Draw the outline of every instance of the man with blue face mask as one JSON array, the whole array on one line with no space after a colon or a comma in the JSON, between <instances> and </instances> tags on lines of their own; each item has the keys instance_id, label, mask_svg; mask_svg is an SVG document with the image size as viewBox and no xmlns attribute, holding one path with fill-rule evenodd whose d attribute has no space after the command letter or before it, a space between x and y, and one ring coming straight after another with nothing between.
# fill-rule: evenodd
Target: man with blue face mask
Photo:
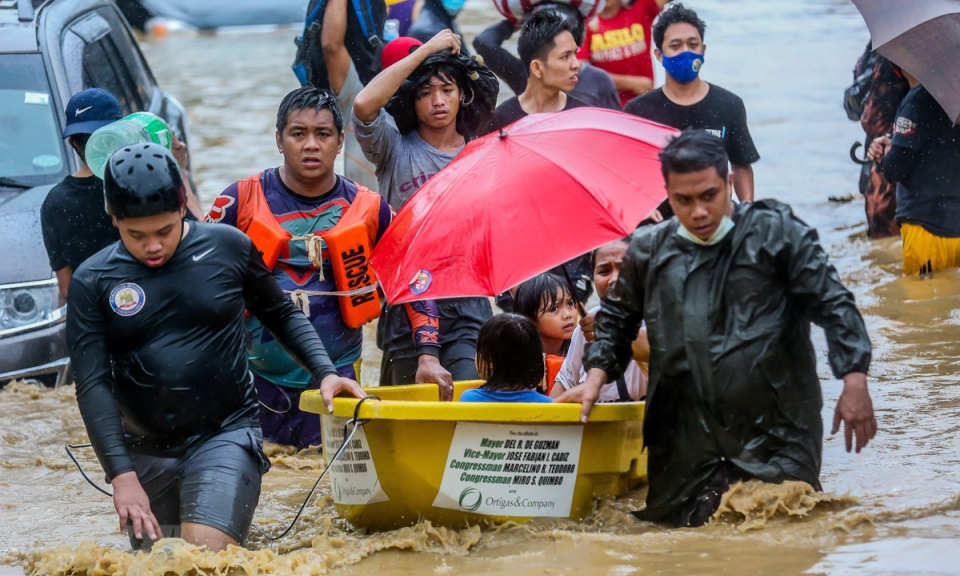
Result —
<instances>
[{"instance_id":1,"label":"man with blue face mask","mask_svg":"<svg viewBox=\"0 0 960 576\"><path fill-rule=\"evenodd\" d=\"M437 34L444 30L451 29L458 37L463 37L462 33L456 20L457 15L461 12L465 4L465 0L425 0L419 14L414 22L410 27L407 35L417 39L424 43L428 42ZM469 56L470 54L465 43L460 48L461 53Z\"/></svg>"},{"instance_id":2,"label":"man with blue face mask","mask_svg":"<svg viewBox=\"0 0 960 576\"><path fill-rule=\"evenodd\" d=\"M698 76L705 61L706 46L703 42L705 24L694 11L680 4L675 4L662 12L652 32L656 47L654 54L663 65L666 72L665 86L632 99L625 106L623 111L678 129L693 128L702 129L722 140L732 166L733 184L738 199L743 203L754 200L754 178L752 166L760 158L749 131L743 101L736 95L716 85L707 83Z\"/></svg>"}]
</instances>

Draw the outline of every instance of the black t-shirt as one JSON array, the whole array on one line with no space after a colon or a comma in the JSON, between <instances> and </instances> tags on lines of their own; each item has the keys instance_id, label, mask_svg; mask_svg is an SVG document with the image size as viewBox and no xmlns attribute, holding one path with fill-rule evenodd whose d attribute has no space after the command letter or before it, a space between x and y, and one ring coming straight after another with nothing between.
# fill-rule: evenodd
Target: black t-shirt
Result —
<instances>
[{"instance_id":1,"label":"black t-shirt","mask_svg":"<svg viewBox=\"0 0 960 576\"><path fill-rule=\"evenodd\" d=\"M136 260L120 241L94 255L76 270L69 288L66 334L75 378L79 408L100 463L111 478L133 469L128 452L174 457L216 433L260 424L256 392L248 372L244 310L250 310L318 380L336 373L312 324L281 290L248 237L234 227L193 223L168 262L153 269Z\"/></svg>"},{"instance_id":2,"label":"black t-shirt","mask_svg":"<svg viewBox=\"0 0 960 576\"><path fill-rule=\"evenodd\" d=\"M960 237L960 130L933 97L921 85L909 91L897 110L891 149L883 161L882 167L884 174L897 183L896 221L920 225L931 233L938 236L955 238ZM891 170L891 163L900 164L900 170Z\"/></svg>"},{"instance_id":3,"label":"black t-shirt","mask_svg":"<svg viewBox=\"0 0 960 576\"><path fill-rule=\"evenodd\" d=\"M682 130L689 127L702 129L722 139L731 164L738 166L745 166L755 163L760 157L756 149L748 128L745 107L740 97L718 86L710 84L706 97L698 103L687 106L678 105L669 99L660 88L630 100L624 107L624 111L655 122Z\"/></svg>"},{"instance_id":4,"label":"black t-shirt","mask_svg":"<svg viewBox=\"0 0 960 576\"><path fill-rule=\"evenodd\" d=\"M519 97L515 96L501 104L495 109L489 132L495 131L505 127L528 115L522 108L519 101ZM589 107L588 103L568 94L566 104L563 111L581 107Z\"/></svg>"},{"instance_id":5,"label":"black t-shirt","mask_svg":"<svg viewBox=\"0 0 960 576\"><path fill-rule=\"evenodd\" d=\"M121 237L105 210L103 181L95 176L80 178L69 176L50 190L41 208L41 224L43 238L52 270L56 271L68 266L74 271L87 259Z\"/></svg>"},{"instance_id":6,"label":"black t-shirt","mask_svg":"<svg viewBox=\"0 0 960 576\"><path fill-rule=\"evenodd\" d=\"M516 95L525 91L528 75L527 69L519 58L501 46L516 30L515 25L506 19L489 27L476 37L473 43L477 53L483 57L485 66L506 83ZM591 106L621 111L618 89L606 71L582 61L578 82L572 92L574 96Z\"/></svg>"}]
</instances>

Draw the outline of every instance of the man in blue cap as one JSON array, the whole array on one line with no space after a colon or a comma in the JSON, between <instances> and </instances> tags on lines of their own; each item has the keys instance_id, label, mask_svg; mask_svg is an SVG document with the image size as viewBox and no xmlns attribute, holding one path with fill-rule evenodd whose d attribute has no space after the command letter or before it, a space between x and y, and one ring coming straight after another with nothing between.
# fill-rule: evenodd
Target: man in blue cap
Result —
<instances>
[{"instance_id":1,"label":"man in blue cap","mask_svg":"<svg viewBox=\"0 0 960 576\"><path fill-rule=\"evenodd\" d=\"M41 208L41 224L44 241L51 267L56 273L61 296L65 300L72 275L82 262L106 246L121 239L104 207L103 181L92 173L85 160L85 148L90 135L96 130L121 118L123 114L119 101L114 95L103 89L93 88L82 91L71 98L66 108L66 125L62 134L81 160L80 168L50 190Z\"/></svg>"},{"instance_id":2,"label":"man in blue cap","mask_svg":"<svg viewBox=\"0 0 960 576\"><path fill-rule=\"evenodd\" d=\"M43 238L51 266L57 277L60 294L65 302L72 273L86 259L108 245L121 238L104 209L102 180L94 175L85 161L85 147L90 135L99 128L120 119L124 114L114 94L94 87L72 96L66 108L66 125L62 134L81 160L80 168L50 190L41 208L41 223Z\"/></svg>"},{"instance_id":3,"label":"man in blue cap","mask_svg":"<svg viewBox=\"0 0 960 576\"><path fill-rule=\"evenodd\" d=\"M113 94L100 88L91 88L73 95L66 107L66 124L62 135L82 160L79 169L50 190L41 208L41 229L51 268L55 271L61 296L66 301L68 287L74 271L88 258L121 238L104 209L103 181L92 173L85 160L85 150L88 139L98 129L122 118L124 114L119 102ZM182 168L186 163L186 147L174 137L172 150Z\"/></svg>"}]
</instances>

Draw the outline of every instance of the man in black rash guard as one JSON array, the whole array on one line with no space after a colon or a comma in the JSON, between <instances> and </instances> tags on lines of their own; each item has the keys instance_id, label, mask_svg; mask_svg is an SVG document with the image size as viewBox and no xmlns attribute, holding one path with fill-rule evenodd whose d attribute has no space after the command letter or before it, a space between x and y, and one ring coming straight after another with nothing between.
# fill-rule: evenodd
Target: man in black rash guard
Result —
<instances>
[{"instance_id":1,"label":"man in black rash guard","mask_svg":"<svg viewBox=\"0 0 960 576\"><path fill-rule=\"evenodd\" d=\"M525 91L529 72L520 59L502 47L503 43L511 37L518 28L510 21L506 19L487 28L475 38L473 44L477 53L484 58L485 65L510 87L517 96ZM578 81L570 93L590 106L617 110L621 109L618 91L612 79L604 70L582 61ZM560 15L564 20L567 29L573 36L578 46L582 45L585 32L583 17L578 10L572 8L568 5L551 2L543 2L534 5L531 12L548 11Z\"/></svg>"},{"instance_id":2,"label":"man in black rash guard","mask_svg":"<svg viewBox=\"0 0 960 576\"><path fill-rule=\"evenodd\" d=\"M97 456L111 484L122 532L132 523L131 541L136 549L142 539L148 546L161 537L180 536L190 542L216 551L245 540L259 497L261 476L270 467L262 449L257 398L249 372L245 350L244 309L251 311L319 381L328 407L334 394L344 390L359 397L365 394L354 381L339 377L312 325L279 288L248 237L231 227L183 221L186 197L175 158L160 145L140 144L117 151L107 165L104 187L107 207L122 240L98 252L78 268L69 288L67 334L75 374L79 408Z\"/></svg>"}]
</instances>

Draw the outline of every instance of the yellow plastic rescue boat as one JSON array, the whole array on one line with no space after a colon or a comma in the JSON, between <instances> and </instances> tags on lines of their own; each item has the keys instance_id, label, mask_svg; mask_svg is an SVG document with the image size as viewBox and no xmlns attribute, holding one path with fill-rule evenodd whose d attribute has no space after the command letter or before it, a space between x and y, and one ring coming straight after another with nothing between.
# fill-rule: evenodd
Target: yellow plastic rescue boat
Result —
<instances>
[{"instance_id":1,"label":"yellow plastic rescue boat","mask_svg":"<svg viewBox=\"0 0 960 576\"><path fill-rule=\"evenodd\" d=\"M624 494L646 479L646 456L642 449L643 402L596 405L586 426L579 421L580 405L567 404L521 404L440 402L438 386L428 384L371 388L367 391L382 398L364 402L357 415L367 423L358 429L342 456L330 470L332 497L340 515L355 525L374 530L390 530L428 520L436 525L459 527L467 523L522 522L538 517L582 518L589 514L597 496ZM321 415L325 454L333 456L342 445L344 424L354 416L357 398L335 398L333 415L327 415L319 391L307 391L301 396L301 409ZM481 382L455 383L455 401L466 390L479 386Z\"/></svg>"}]
</instances>

